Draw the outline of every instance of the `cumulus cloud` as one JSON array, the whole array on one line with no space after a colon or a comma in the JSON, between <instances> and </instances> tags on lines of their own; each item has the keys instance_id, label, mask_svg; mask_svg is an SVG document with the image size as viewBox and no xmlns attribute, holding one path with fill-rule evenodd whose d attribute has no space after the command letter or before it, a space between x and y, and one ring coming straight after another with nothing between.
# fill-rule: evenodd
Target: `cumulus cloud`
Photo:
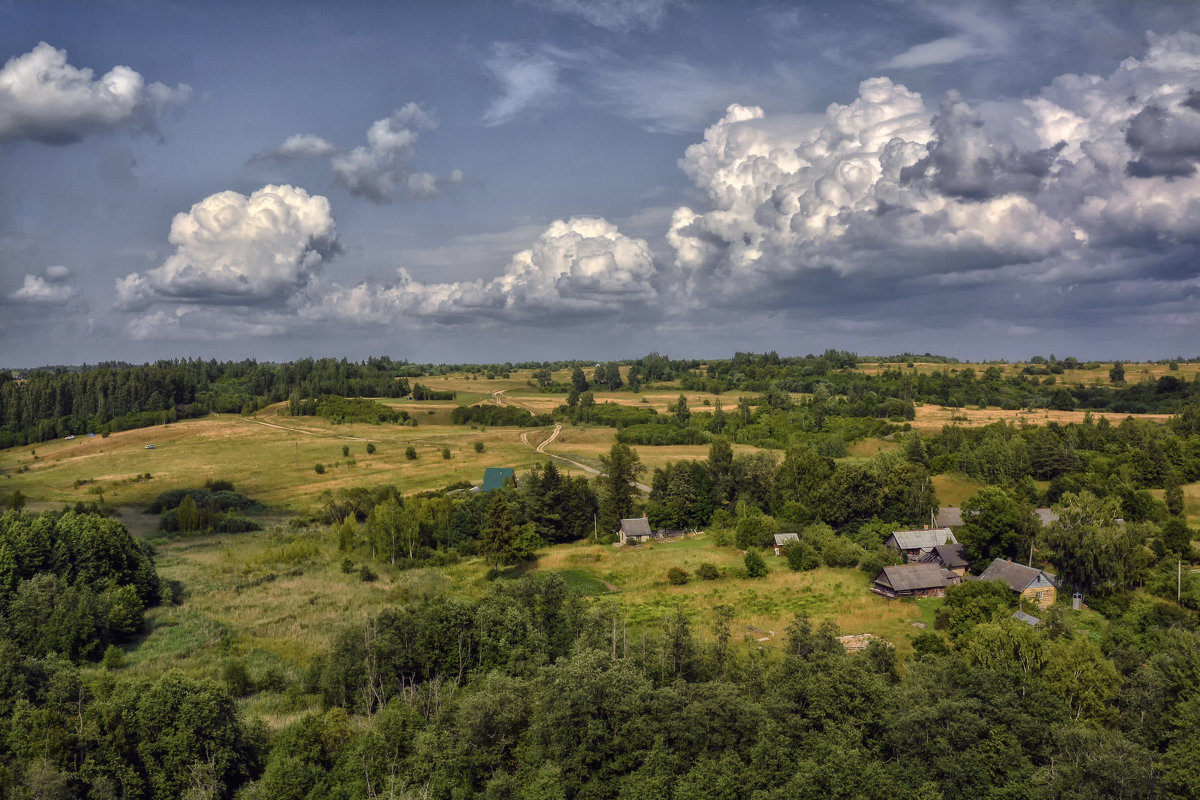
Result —
<instances>
[{"instance_id":1,"label":"cumulus cloud","mask_svg":"<svg viewBox=\"0 0 1200 800\"><path fill-rule=\"evenodd\" d=\"M1190 107L1189 102L1192 98L1189 93L1189 98L1181 103L1177 111L1169 111L1157 105L1148 105L1130 120L1125 133L1126 142L1138 158L1127 163L1128 175L1141 178L1160 176L1171 177L1182 177L1196 174L1196 163L1200 156L1200 113Z\"/></svg>"},{"instance_id":2,"label":"cumulus cloud","mask_svg":"<svg viewBox=\"0 0 1200 800\"><path fill-rule=\"evenodd\" d=\"M10 59L0 71L0 140L29 140L51 145L64 145L79 141L89 135L125 129L157 133L157 116L165 107L185 102L190 96L190 88L183 83L174 89L157 82L147 84L139 73L126 66L116 66L97 79L91 69L74 67L67 62L67 53L42 41L28 53Z\"/></svg>"},{"instance_id":3,"label":"cumulus cloud","mask_svg":"<svg viewBox=\"0 0 1200 800\"><path fill-rule=\"evenodd\" d=\"M320 136L305 134L290 135L278 148L254 155L250 162L271 161L281 164L304 158L328 159L336 180L354 196L363 197L377 204L388 204L403 198L428 198L442 193L447 187L463 183L465 179L462 171L454 170L445 177L414 169L413 162L420 130L436 129L438 123L434 114L411 101L388 117L373 122L367 132L367 144L343 151Z\"/></svg>"},{"instance_id":4,"label":"cumulus cloud","mask_svg":"<svg viewBox=\"0 0 1200 800\"><path fill-rule=\"evenodd\" d=\"M809 292L837 292L831 276L863 289L868 278L895 295L905 282L954 284L958 275L971 284L1044 280L1066 288L1081 281L1108 281L1107 273L1166 279L1163 259L1131 259L1139 241L1200 241L1200 179L1194 166L1200 155L1200 116L1191 105L1200 82L1200 36L1184 33L1150 37L1145 57L1126 60L1110 77L1063 75L1030 99L973 105L952 92L933 110L920 95L884 77L865 80L852 103L830 105L818 126L803 118L768 117L760 108L735 105L686 152L680 165L707 199L705 206L677 208L667 235L691 307L723 301L797 308Z\"/></svg>"},{"instance_id":5,"label":"cumulus cloud","mask_svg":"<svg viewBox=\"0 0 1200 800\"><path fill-rule=\"evenodd\" d=\"M365 282L349 288L330 284L310 293L312 301L297 312L306 319L339 319L358 322L393 323L410 319L429 318L441 321L495 319L547 324L568 315L574 320L605 315L620 316L629 309L645 310L659 299L654 260L646 241L625 236L610 222L600 218L579 217L555 221L543 231L531 247L514 254L503 273L493 279L442 283L423 283L413 280L405 270L399 270L399 280L385 283Z\"/></svg>"},{"instance_id":6,"label":"cumulus cloud","mask_svg":"<svg viewBox=\"0 0 1200 800\"><path fill-rule=\"evenodd\" d=\"M547 103L563 90L559 82L559 66L552 53L544 49L531 52L509 43L499 43L494 46L492 55L484 62L485 68L501 87L501 94L490 103L483 117L484 124L490 126L500 125L512 121L528 111Z\"/></svg>"},{"instance_id":7,"label":"cumulus cloud","mask_svg":"<svg viewBox=\"0 0 1200 800\"><path fill-rule=\"evenodd\" d=\"M60 265L55 265L45 268L43 277L30 274L25 274L23 286L9 294L9 299L22 303L53 305L62 305L76 299L79 295L78 289L68 283L71 273L68 268Z\"/></svg>"},{"instance_id":8,"label":"cumulus cloud","mask_svg":"<svg viewBox=\"0 0 1200 800\"><path fill-rule=\"evenodd\" d=\"M983 200L1011 193L1032 194L1039 190L1050 174L1059 152L1067 146L1063 141L1052 147L1022 153L1010 142L996 140L989 135L978 112L967 104L958 93L951 91L941 104L939 113L933 117L934 138L927 145L928 155L900 172L901 182L909 183L927 179L932 189L942 194L965 199Z\"/></svg>"},{"instance_id":9,"label":"cumulus cloud","mask_svg":"<svg viewBox=\"0 0 1200 800\"><path fill-rule=\"evenodd\" d=\"M247 196L228 190L207 197L173 218L169 240L177 249L160 266L143 273L131 273L117 280L117 307L123 310L144 310L160 300L199 304L280 305L317 277L326 261L339 251L335 224L328 200L289 185L268 185Z\"/></svg>"}]
</instances>

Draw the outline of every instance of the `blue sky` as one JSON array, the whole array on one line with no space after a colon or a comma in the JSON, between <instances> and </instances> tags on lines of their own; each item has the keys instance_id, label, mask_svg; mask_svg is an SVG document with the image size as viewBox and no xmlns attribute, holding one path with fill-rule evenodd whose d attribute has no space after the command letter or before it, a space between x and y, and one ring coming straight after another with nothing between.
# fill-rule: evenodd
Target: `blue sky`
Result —
<instances>
[{"instance_id":1,"label":"blue sky","mask_svg":"<svg viewBox=\"0 0 1200 800\"><path fill-rule=\"evenodd\" d=\"M1170 2L1029 2L704 3L679 0L540 0L446 3L10 3L0 6L0 360L10 366L186 356L271 359L386 354L425 362L634 357L655 350L677 356L730 356L736 349L801 354L833 347L866 353L935 352L967 358L1080 357L1152 358L1200 354L1200 6Z\"/></svg>"}]
</instances>

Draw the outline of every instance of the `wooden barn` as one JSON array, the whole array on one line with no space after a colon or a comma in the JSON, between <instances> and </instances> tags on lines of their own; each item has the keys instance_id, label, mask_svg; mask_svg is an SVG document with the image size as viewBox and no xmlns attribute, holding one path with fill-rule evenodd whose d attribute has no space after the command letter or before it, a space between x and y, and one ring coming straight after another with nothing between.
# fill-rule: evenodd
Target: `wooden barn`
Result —
<instances>
[{"instance_id":1,"label":"wooden barn","mask_svg":"<svg viewBox=\"0 0 1200 800\"><path fill-rule=\"evenodd\" d=\"M890 599L902 597L943 597L947 586L959 583L961 578L936 564L924 563L915 563L897 566L886 566L875 580L870 590Z\"/></svg>"}]
</instances>

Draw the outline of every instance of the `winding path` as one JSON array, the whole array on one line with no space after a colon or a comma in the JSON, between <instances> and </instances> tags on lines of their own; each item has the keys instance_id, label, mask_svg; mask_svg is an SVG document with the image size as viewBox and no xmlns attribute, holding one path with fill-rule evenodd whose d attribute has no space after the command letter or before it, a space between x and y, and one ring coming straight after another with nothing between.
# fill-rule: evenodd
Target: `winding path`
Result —
<instances>
[{"instance_id":1,"label":"winding path","mask_svg":"<svg viewBox=\"0 0 1200 800\"><path fill-rule=\"evenodd\" d=\"M549 453L545 448L558 437L562 429L562 424L556 422L554 430L546 439L534 447L529 440L527 432L523 432L519 435L523 443L534 448L535 452L546 455L569 464L590 474L597 475L601 474L600 470L590 466L556 454ZM635 483L636 487L641 491L647 494L651 492L651 487L641 483Z\"/></svg>"}]
</instances>

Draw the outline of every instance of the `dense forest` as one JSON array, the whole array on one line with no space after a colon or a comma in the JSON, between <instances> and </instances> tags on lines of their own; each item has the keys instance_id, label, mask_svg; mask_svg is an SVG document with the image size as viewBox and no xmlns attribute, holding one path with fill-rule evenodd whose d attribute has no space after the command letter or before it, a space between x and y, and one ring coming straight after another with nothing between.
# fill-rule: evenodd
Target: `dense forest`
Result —
<instances>
[{"instance_id":1,"label":"dense forest","mask_svg":"<svg viewBox=\"0 0 1200 800\"><path fill-rule=\"evenodd\" d=\"M568 395L554 418L637 429L624 434L631 443L663 444L704 442L703 432L722 434L727 423L744 424L752 407L790 408L789 393L810 394L808 428L816 432L828 429L842 438L877 434L872 426L840 420L911 420L915 403L935 403L954 407L1045 408L1116 413L1177 413L1188 403L1200 403L1200 383L1167 374L1154 381L1127 382L1122 364L1113 365L1106 385L1056 383L1058 375L1087 366L1074 359L1036 358L1017 375L1007 375L996 365L980 373L939 356L919 356L922 363L942 363L940 371L922 372L911 369L912 356L883 359L889 366L876 375L854 369L863 360L852 353L831 350L819 356L787 357L738 353L731 359L676 360L654 353L638 359L592 365L590 379L580 362L533 362L498 365L417 365L383 356L358 362L332 359L308 359L280 364L183 360L135 366L124 364L34 369L0 374L0 448L89 433L100 434L216 413L252 413L272 403L288 401L293 413L316 413L321 398L403 397L454 400L454 392L434 391L409 378L464 372L481 377L505 375L516 369L532 369L532 383L543 391ZM716 405L707 426L683 426L679 432L643 426L665 422L648 409L626 409L594 401L593 391L635 391L663 384L713 394ZM551 418L511 412L487 424L543 424ZM770 430L745 433L745 443L774 447ZM552 371L572 368L571 381L554 384ZM736 392L727 415L719 402L725 392Z\"/></svg>"},{"instance_id":2,"label":"dense forest","mask_svg":"<svg viewBox=\"0 0 1200 800\"><path fill-rule=\"evenodd\" d=\"M111 647L102 671L79 668L106 640L62 632L94 625L111 630L137 622L116 613L112 602L79 603L73 596L105 584L130 587L127 600L156 601L153 571L104 518L11 512L0 520L2 552L18 554L23 567L8 578L0 666L0 789L13 798L427 798L725 798L865 797L1196 798L1194 761L1200 717L1200 639L1196 614L1166 602L1115 595L1101 636L1072 630L1054 610L1039 629L1011 620L1012 594L983 582L952 588L938 622L945 632L914 632L915 656L902 666L886 643L874 642L857 654L845 654L836 627L797 616L771 648L742 645L731 607L717 607L712 625L700 629L682 609L667 613L656 629L630 630L619 605L582 601L555 574L496 580L478 601L442 596L397 605L363 622L347 624L295 688L318 697L322 706L271 734L236 708L235 697L253 689L235 670L216 680L192 680L172 671L153 681L125 676ZM55 613L33 616L24 600L39 592ZM109 544L112 555L98 561L90 541ZM36 561L36 552L63 553L65 558ZM40 584L58 582L57 599Z\"/></svg>"}]
</instances>

